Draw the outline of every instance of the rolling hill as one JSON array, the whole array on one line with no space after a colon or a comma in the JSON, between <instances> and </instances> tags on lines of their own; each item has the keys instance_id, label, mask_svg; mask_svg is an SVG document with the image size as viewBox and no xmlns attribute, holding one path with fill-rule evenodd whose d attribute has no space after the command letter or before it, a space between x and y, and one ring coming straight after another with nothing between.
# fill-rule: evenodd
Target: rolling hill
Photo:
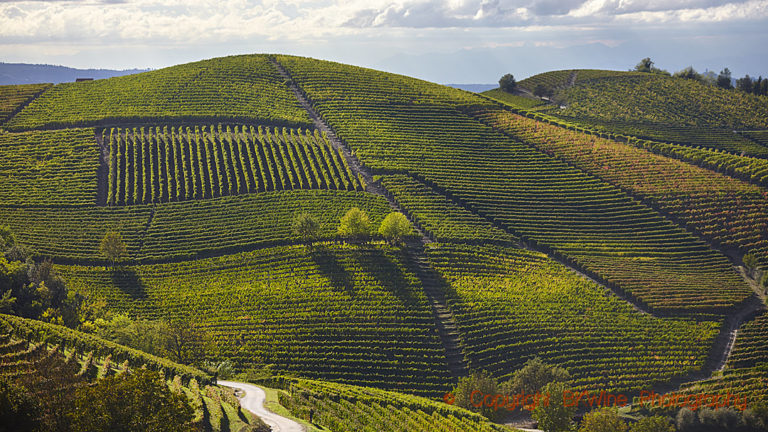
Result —
<instances>
[{"instance_id":1,"label":"rolling hill","mask_svg":"<svg viewBox=\"0 0 768 432\"><path fill-rule=\"evenodd\" d=\"M492 91L479 95L412 78L338 63L284 55L248 55L212 59L124 77L43 87L0 88L0 104L7 113L0 130L0 217L38 260L51 259L71 290L106 302L108 310L151 319L184 319L206 330L239 372L262 369L294 376L286 406L303 417L309 409L328 410L323 425L345 431L350 411L362 411L370 430L396 430L387 418L407 417L417 410L421 428L498 428L467 413L449 410L405 394L437 399L471 371L486 370L503 381L534 356L570 371L572 389L634 393L647 389L677 389L683 381L710 377L727 357L724 375L734 387L753 378L766 367L760 322L750 319L765 307L759 269L746 268L752 256L763 269L768 265L768 196L762 139L768 101L659 77L606 71L559 71L523 80L521 87L549 86L564 109L539 100ZM405 214L417 230L404 244L386 243L376 229L393 210ZM348 239L336 231L341 217L354 206L367 212L373 227L367 239ZM121 232L128 253L120 265L109 265L98 246L108 231ZM292 227L298 214L309 213L320 223L317 236L309 242ZM729 139L699 142L695 130L717 130Z\"/></svg>"}]
</instances>

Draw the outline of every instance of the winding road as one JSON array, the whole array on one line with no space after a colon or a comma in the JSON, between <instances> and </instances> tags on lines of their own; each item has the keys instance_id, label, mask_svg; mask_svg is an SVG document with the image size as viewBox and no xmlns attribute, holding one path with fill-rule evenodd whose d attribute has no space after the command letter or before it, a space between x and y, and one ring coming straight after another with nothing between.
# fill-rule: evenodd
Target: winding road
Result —
<instances>
[{"instance_id":1,"label":"winding road","mask_svg":"<svg viewBox=\"0 0 768 432\"><path fill-rule=\"evenodd\" d=\"M245 394L240 400L241 406L262 419L266 424L270 426L273 432L307 432L304 426L292 420L274 413L268 410L264 406L264 402L266 398L266 394L264 390L254 385L245 383L219 380L218 385L225 386L242 390Z\"/></svg>"}]
</instances>

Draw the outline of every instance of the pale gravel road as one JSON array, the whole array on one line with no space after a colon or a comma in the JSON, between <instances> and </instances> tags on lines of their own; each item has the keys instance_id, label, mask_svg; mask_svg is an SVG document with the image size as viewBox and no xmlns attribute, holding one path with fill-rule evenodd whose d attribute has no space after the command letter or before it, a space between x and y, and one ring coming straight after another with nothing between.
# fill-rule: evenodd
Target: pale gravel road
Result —
<instances>
[{"instance_id":1,"label":"pale gravel road","mask_svg":"<svg viewBox=\"0 0 768 432\"><path fill-rule=\"evenodd\" d=\"M307 432L304 426L292 420L276 414L268 410L264 406L266 395L263 389L251 384L230 381L218 380L219 385L230 387L242 390L246 394L240 400L241 406L261 418L265 423L271 427L273 432Z\"/></svg>"}]
</instances>

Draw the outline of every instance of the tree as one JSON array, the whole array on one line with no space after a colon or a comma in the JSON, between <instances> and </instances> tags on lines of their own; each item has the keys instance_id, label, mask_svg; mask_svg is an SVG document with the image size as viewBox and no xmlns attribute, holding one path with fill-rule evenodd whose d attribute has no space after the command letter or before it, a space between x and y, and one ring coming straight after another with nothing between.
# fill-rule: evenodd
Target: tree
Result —
<instances>
[{"instance_id":1,"label":"tree","mask_svg":"<svg viewBox=\"0 0 768 432\"><path fill-rule=\"evenodd\" d=\"M675 432L675 428L671 423L670 419L660 416L654 416L650 417L644 417L630 427L629 432Z\"/></svg>"},{"instance_id":2,"label":"tree","mask_svg":"<svg viewBox=\"0 0 768 432\"><path fill-rule=\"evenodd\" d=\"M320 223L315 217L308 213L302 212L295 217L293 223L293 232L304 241L308 243L312 242L319 236L320 228Z\"/></svg>"},{"instance_id":3,"label":"tree","mask_svg":"<svg viewBox=\"0 0 768 432\"><path fill-rule=\"evenodd\" d=\"M121 233L113 231L108 231L104 236L101 241L99 250L101 254L105 256L113 265L127 255L127 249L122 237Z\"/></svg>"},{"instance_id":4,"label":"tree","mask_svg":"<svg viewBox=\"0 0 768 432\"><path fill-rule=\"evenodd\" d=\"M565 406L563 395L567 388L564 383L556 382L548 384L542 388L542 393L548 396L548 403L539 403L532 412L532 417L538 421L538 427L546 432L567 432L571 430L573 426L572 418L576 411L576 406Z\"/></svg>"},{"instance_id":5,"label":"tree","mask_svg":"<svg viewBox=\"0 0 768 432\"><path fill-rule=\"evenodd\" d=\"M488 418L492 418L500 412L496 410L491 406L486 406L484 400L486 395L494 396L499 393L499 387L498 383L494 377L485 371L480 372L474 371L469 376L460 378L456 386L452 392L454 399L454 404L458 406L483 415Z\"/></svg>"},{"instance_id":6,"label":"tree","mask_svg":"<svg viewBox=\"0 0 768 432\"><path fill-rule=\"evenodd\" d=\"M31 432L39 430L40 426L40 408L38 402L31 393L24 388L0 378L0 432Z\"/></svg>"},{"instance_id":7,"label":"tree","mask_svg":"<svg viewBox=\"0 0 768 432\"><path fill-rule=\"evenodd\" d=\"M728 68L724 68L720 73L717 78L717 86L724 89L732 89L731 77L731 73Z\"/></svg>"},{"instance_id":8,"label":"tree","mask_svg":"<svg viewBox=\"0 0 768 432\"><path fill-rule=\"evenodd\" d=\"M541 97L551 97L553 94L552 90L548 88L543 84L539 83L540 84L537 84L533 91L534 96Z\"/></svg>"},{"instance_id":9,"label":"tree","mask_svg":"<svg viewBox=\"0 0 768 432\"><path fill-rule=\"evenodd\" d=\"M689 79L697 81L702 81L702 77L691 65L677 72L675 72L674 77L682 78L685 79Z\"/></svg>"},{"instance_id":10,"label":"tree","mask_svg":"<svg viewBox=\"0 0 768 432\"><path fill-rule=\"evenodd\" d=\"M516 89L517 84L513 75L511 74L505 74L500 78L499 82L499 86L501 90L511 93Z\"/></svg>"},{"instance_id":11,"label":"tree","mask_svg":"<svg viewBox=\"0 0 768 432\"><path fill-rule=\"evenodd\" d=\"M759 261L757 257L754 253L748 253L744 255L742 260L746 269L749 273L754 275L755 269L756 271L759 265Z\"/></svg>"},{"instance_id":12,"label":"tree","mask_svg":"<svg viewBox=\"0 0 768 432\"><path fill-rule=\"evenodd\" d=\"M355 239L360 239L370 235L371 231L371 223L367 214L363 211L356 207L353 207L342 217L338 229L338 233L343 236Z\"/></svg>"},{"instance_id":13,"label":"tree","mask_svg":"<svg viewBox=\"0 0 768 432\"><path fill-rule=\"evenodd\" d=\"M168 326L168 335L166 349L171 359L179 363L187 364L213 350L213 342L209 334L204 331L197 325L188 321L181 320L171 322Z\"/></svg>"},{"instance_id":14,"label":"tree","mask_svg":"<svg viewBox=\"0 0 768 432\"><path fill-rule=\"evenodd\" d=\"M736 88L747 93L751 93L753 89L753 80L748 74L744 77L736 80Z\"/></svg>"},{"instance_id":15,"label":"tree","mask_svg":"<svg viewBox=\"0 0 768 432\"><path fill-rule=\"evenodd\" d=\"M618 414L617 408L609 407L602 407L604 408L597 409L585 414L578 432L623 432L627 431L627 424Z\"/></svg>"},{"instance_id":16,"label":"tree","mask_svg":"<svg viewBox=\"0 0 768 432\"><path fill-rule=\"evenodd\" d=\"M524 366L513 374L510 380L503 384L505 392L512 394L533 394L540 391L545 385L554 382L564 383L570 379L569 373L561 367L553 366L543 363L539 357L535 357L524 364Z\"/></svg>"},{"instance_id":17,"label":"tree","mask_svg":"<svg viewBox=\"0 0 768 432\"><path fill-rule=\"evenodd\" d=\"M409 220L401 212L392 212L385 217L380 226L378 232L392 244L399 244L405 236L409 235L413 232L413 228Z\"/></svg>"},{"instance_id":18,"label":"tree","mask_svg":"<svg viewBox=\"0 0 768 432\"><path fill-rule=\"evenodd\" d=\"M75 395L74 408L70 414L73 430L84 432L133 432L150 431L154 432L193 431L192 421L194 412L185 394L171 391L157 372L142 369L138 369L131 372L102 378L95 385L78 389Z\"/></svg>"},{"instance_id":19,"label":"tree","mask_svg":"<svg viewBox=\"0 0 768 432\"><path fill-rule=\"evenodd\" d=\"M654 63L649 57L642 59L635 67L635 71L641 72L645 72L649 73L652 72Z\"/></svg>"},{"instance_id":20,"label":"tree","mask_svg":"<svg viewBox=\"0 0 768 432\"><path fill-rule=\"evenodd\" d=\"M14 234L10 228L6 225L0 225L0 252L4 253L11 248L16 244L16 239Z\"/></svg>"}]
</instances>

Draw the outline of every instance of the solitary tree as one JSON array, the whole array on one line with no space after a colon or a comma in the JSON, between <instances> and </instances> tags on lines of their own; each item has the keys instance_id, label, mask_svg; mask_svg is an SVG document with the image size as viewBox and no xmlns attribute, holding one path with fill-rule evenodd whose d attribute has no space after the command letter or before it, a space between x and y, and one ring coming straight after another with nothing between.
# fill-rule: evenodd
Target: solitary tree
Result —
<instances>
[{"instance_id":1,"label":"solitary tree","mask_svg":"<svg viewBox=\"0 0 768 432\"><path fill-rule=\"evenodd\" d=\"M342 217L338 229L338 233L343 236L355 239L361 239L371 234L371 223L367 214L363 211L356 207L353 207Z\"/></svg>"},{"instance_id":2,"label":"solitary tree","mask_svg":"<svg viewBox=\"0 0 768 432\"><path fill-rule=\"evenodd\" d=\"M654 63L649 57L642 59L635 67L635 71L642 72L648 72L648 73L652 72Z\"/></svg>"},{"instance_id":3,"label":"solitary tree","mask_svg":"<svg viewBox=\"0 0 768 432\"><path fill-rule=\"evenodd\" d=\"M579 432L625 432L627 429L627 424L618 414L617 409L613 407L605 407L591 411L585 415L578 431Z\"/></svg>"},{"instance_id":4,"label":"solitary tree","mask_svg":"<svg viewBox=\"0 0 768 432\"><path fill-rule=\"evenodd\" d=\"M103 236L100 246L100 251L113 265L127 255L127 249L120 232L110 231Z\"/></svg>"},{"instance_id":5,"label":"solitary tree","mask_svg":"<svg viewBox=\"0 0 768 432\"><path fill-rule=\"evenodd\" d=\"M310 214L304 212L299 214L294 218L293 225L293 232L303 240L308 243L313 241L319 236L320 228L320 223L315 217Z\"/></svg>"},{"instance_id":6,"label":"solitary tree","mask_svg":"<svg viewBox=\"0 0 768 432\"><path fill-rule=\"evenodd\" d=\"M516 89L517 84L513 75L511 74L505 74L500 78L499 83L500 89L507 92L512 92Z\"/></svg>"},{"instance_id":7,"label":"solitary tree","mask_svg":"<svg viewBox=\"0 0 768 432\"><path fill-rule=\"evenodd\" d=\"M413 229L409 220L400 212L392 212L385 217L380 226L378 232L392 244L399 244L404 237L412 233Z\"/></svg>"},{"instance_id":8,"label":"solitary tree","mask_svg":"<svg viewBox=\"0 0 768 432\"><path fill-rule=\"evenodd\" d=\"M750 274L754 275L759 265L759 261L756 255L750 252L744 255L743 260L744 265L746 269Z\"/></svg>"}]
</instances>

